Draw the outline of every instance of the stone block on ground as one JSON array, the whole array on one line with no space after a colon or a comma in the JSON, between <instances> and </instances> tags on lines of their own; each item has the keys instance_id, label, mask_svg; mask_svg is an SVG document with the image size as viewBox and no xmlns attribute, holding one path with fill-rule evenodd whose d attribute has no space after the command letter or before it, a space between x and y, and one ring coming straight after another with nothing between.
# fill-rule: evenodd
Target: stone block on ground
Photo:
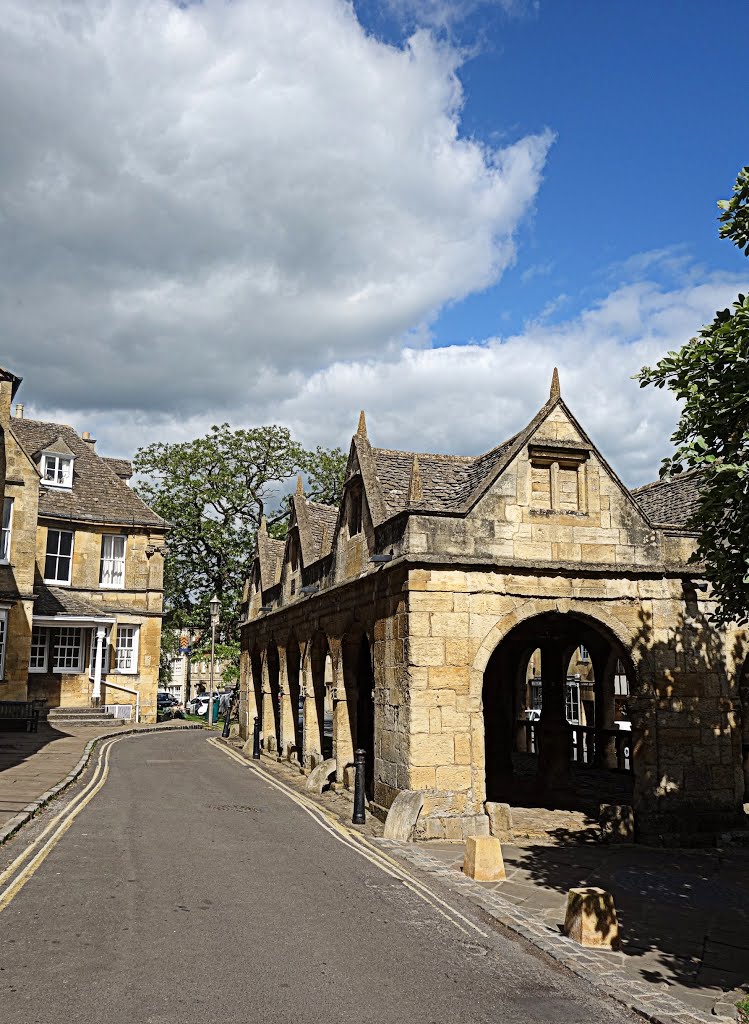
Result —
<instances>
[{"instance_id":1,"label":"stone block on ground","mask_svg":"<svg viewBox=\"0 0 749 1024\"><path fill-rule=\"evenodd\" d=\"M388 811L383 835L385 839L408 841L412 839L416 823L424 805L424 793L420 791L410 791L406 790L398 793Z\"/></svg>"},{"instance_id":2,"label":"stone block on ground","mask_svg":"<svg viewBox=\"0 0 749 1024\"><path fill-rule=\"evenodd\" d=\"M506 877L500 840L493 836L471 836L466 839L463 870L466 876L479 881L503 881Z\"/></svg>"},{"instance_id":3,"label":"stone block on ground","mask_svg":"<svg viewBox=\"0 0 749 1024\"><path fill-rule=\"evenodd\" d=\"M599 809L599 821L603 837L609 843L634 843L635 824L634 819L634 809L629 805L622 805L601 803Z\"/></svg>"},{"instance_id":4,"label":"stone block on ground","mask_svg":"<svg viewBox=\"0 0 749 1024\"><path fill-rule=\"evenodd\" d=\"M509 804L486 801L484 806L489 819L489 830L491 835L503 840L508 840L512 838L512 812Z\"/></svg>"},{"instance_id":5,"label":"stone block on ground","mask_svg":"<svg viewBox=\"0 0 749 1024\"><path fill-rule=\"evenodd\" d=\"M305 788L310 791L320 794L334 776L336 771L336 760L332 758L319 763L310 773L305 782Z\"/></svg>"},{"instance_id":6,"label":"stone block on ground","mask_svg":"<svg viewBox=\"0 0 749 1024\"><path fill-rule=\"evenodd\" d=\"M581 945L589 948L616 949L620 948L620 936L617 916L612 895L603 889L596 887L585 887L569 889L567 907L564 925L564 934Z\"/></svg>"}]
</instances>

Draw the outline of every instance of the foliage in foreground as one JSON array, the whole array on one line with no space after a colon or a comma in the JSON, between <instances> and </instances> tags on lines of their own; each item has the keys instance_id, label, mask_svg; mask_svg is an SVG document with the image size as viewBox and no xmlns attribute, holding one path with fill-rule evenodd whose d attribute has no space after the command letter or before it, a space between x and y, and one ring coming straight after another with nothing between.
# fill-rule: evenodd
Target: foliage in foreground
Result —
<instances>
[{"instance_id":1,"label":"foliage in foreground","mask_svg":"<svg viewBox=\"0 0 749 1024\"><path fill-rule=\"evenodd\" d=\"M644 367L638 375L641 387L652 384L659 388L668 387L683 404L677 428L672 437L677 449L662 465L661 477L670 477L689 469L697 471L700 477L700 505L689 523L699 539L693 561L705 564L705 576L712 582L717 605L715 617L718 622L749 622L749 297L740 293L730 309L718 310L712 323L706 326L677 352L669 352L654 368ZM749 256L749 167L742 168L730 199L720 201L720 236L728 239Z\"/></svg>"}]
</instances>

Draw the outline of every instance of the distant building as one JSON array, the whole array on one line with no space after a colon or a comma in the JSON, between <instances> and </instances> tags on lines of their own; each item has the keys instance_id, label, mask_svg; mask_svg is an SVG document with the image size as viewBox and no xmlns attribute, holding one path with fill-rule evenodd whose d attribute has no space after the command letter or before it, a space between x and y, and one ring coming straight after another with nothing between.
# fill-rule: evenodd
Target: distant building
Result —
<instances>
[{"instance_id":1,"label":"distant building","mask_svg":"<svg viewBox=\"0 0 749 1024\"><path fill-rule=\"evenodd\" d=\"M37 699L49 709L118 706L134 716L137 709L143 722L155 721L163 599L163 566L167 526L126 483L132 474L129 461L100 457L89 434L78 435L69 425L25 419L21 405L11 419L11 406L22 379L0 368L0 492L3 496L0 553L0 699Z\"/></svg>"},{"instance_id":2,"label":"distant building","mask_svg":"<svg viewBox=\"0 0 749 1024\"><path fill-rule=\"evenodd\" d=\"M210 659L191 656L184 652L191 650L195 640L194 634L182 629L173 630L179 641L181 653L170 661L171 679L161 688L173 695L183 703L203 690L208 691L210 683ZM224 679L225 663L219 659L214 660L214 690L222 690L225 686Z\"/></svg>"}]
</instances>

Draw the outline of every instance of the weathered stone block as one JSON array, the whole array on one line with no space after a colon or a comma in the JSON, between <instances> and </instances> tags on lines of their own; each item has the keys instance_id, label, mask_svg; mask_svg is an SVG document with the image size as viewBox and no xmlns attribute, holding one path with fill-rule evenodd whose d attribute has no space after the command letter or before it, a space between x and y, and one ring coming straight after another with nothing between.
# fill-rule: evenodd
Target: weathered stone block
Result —
<instances>
[{"instance_id":1,"label":"weathered stone block","mask_svg":"<svg viewBox=\"0 0 749 1024\"><path fill-rule=\"evenodd\" d=\"M582 946L593 948L618 949L620 945L620 936L617 916L612 895L603 889L595 887L569 889L567 907L564 925L564 934Z\"/></svg>"},{"instance_id":2,"label":"weathered stone block","mask_svg":"<svg viewBox=\"0 0 749 1024\"><path fill-rule=\"evenodd\" d=\"M437 767L436 772L436 789L446 791L466 791L470 788L471 782L471 772L470 767L464 766L454 766L445 766Z\"/></svg>"},{"instance_id":3,"label":"weathered stone block","mask_svg":"<svg viewBox=\"0 0 749 1024\"><path fill-rule=\"evenodd\" d=\"M452 736L448 735L417 734L411 736L410 744L411 748L411 760L413 765L417 767L425 767L452 764L454 745Z\"/></svg>"},{"instance_id":4,"label":"weathered stone block","mask_svg":"<svg viewBox=\"0 0 749 1024\"><path fill-rule=\"evenodd\" d=\"M445 643L443 638L411 638L408 643L410 659L414 666L443 666L445 659Z\"/></svg>"},{"instance_id":5,"label":"weathered stone block","mask_svg":"<svg viewBox=\"0 0 749 1024\"><path fill-rule=\"evenodd\" d=\"M491 835L501 840L508 840L512 838L512 816L510 804L487 801L484 805L488 819L489 825L489 830Z\"/></svg>"},{"instance_id":6,"label":"weathered stone block","mask_svg":"<svg viewBox=\"0 0 749 1024\"><path fill-rule=\"evenodd\" d=\"M465 875L479 881L497 881L506 879L500 840L493 836L469 836L465 842L465 848L463 870Z\"/></svg>"}]
</instances>

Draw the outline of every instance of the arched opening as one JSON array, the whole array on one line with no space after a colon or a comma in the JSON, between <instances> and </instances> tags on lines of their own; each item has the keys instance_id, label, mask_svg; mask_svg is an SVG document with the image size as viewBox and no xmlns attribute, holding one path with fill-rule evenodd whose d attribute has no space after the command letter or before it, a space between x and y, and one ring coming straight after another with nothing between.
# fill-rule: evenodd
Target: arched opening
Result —
<instances>
[{"instance_id":1,"label":"arched opening","mask_svg":"<svg viewBox=\"0 0 749 1024\"><path fill-rule=\"evenodd\" d=\"M333 677L332 664L326 635L317 632L311 644L310 663L312 686L312 706L311 713L305 715L305 726L308 730L306 743L309 750L323 759L331 758L333 751L333 706L332 697Z\"/></svg>"},{"instance_id":2,"label":"arched opening","mask_svg":"<svg viewBox=\"0 0 749 1024\"><path fill-rule=\"evenodd\" d=\"M343 646L343 671L351 733L355 749L363 749L365 753L365 792L369 800L374 798L375 751L374 678L369 641L364 632L348 638Z\"/></svg>"},{"instance_id":3,"label":"arched opening","mask_svg":"<svg viewBox=\"0 0 749 1024\"><path fill-rule=\"evenodd\" d=\"M266 654L269 689L269 698L271 706L270 715L266 715L264 710L264 728L270 730L272 720L273 731L264 737L265 748L269 751L279 751L281 739L280 696L280 664L278 650L274 643L268 645Z\"/></svg>"},{"instance_id":4,"label":"arched opening","mask_svg":"<svg viewBox=\"0 0 749 1024\"><path fill-rule=\"evenodd\" d=\"M296 754L297 758L302 761L303 715L303 709L301 697L300 674L301 657L298 643L292 637L286 645L286 670L288 690L288 703L286 719L283 724L284 728L283 737L284 755Z\"/></svg>"},{"instance_id":5,"label":"arched opening","mask_svg":"<svg viewBox=\"0 0 749 1024\"><path fill-rule=\"evenodd\" d=\"M485 667L483 689L487 799L522 806L538 806L581 810L596 817L600 803L631 803L633 798L633 755L627 702L635 679L634 665L613 633L602 624L586 617L553 612L531 618L515 627L498 645Z\"/></svg>"}]
</instances>

